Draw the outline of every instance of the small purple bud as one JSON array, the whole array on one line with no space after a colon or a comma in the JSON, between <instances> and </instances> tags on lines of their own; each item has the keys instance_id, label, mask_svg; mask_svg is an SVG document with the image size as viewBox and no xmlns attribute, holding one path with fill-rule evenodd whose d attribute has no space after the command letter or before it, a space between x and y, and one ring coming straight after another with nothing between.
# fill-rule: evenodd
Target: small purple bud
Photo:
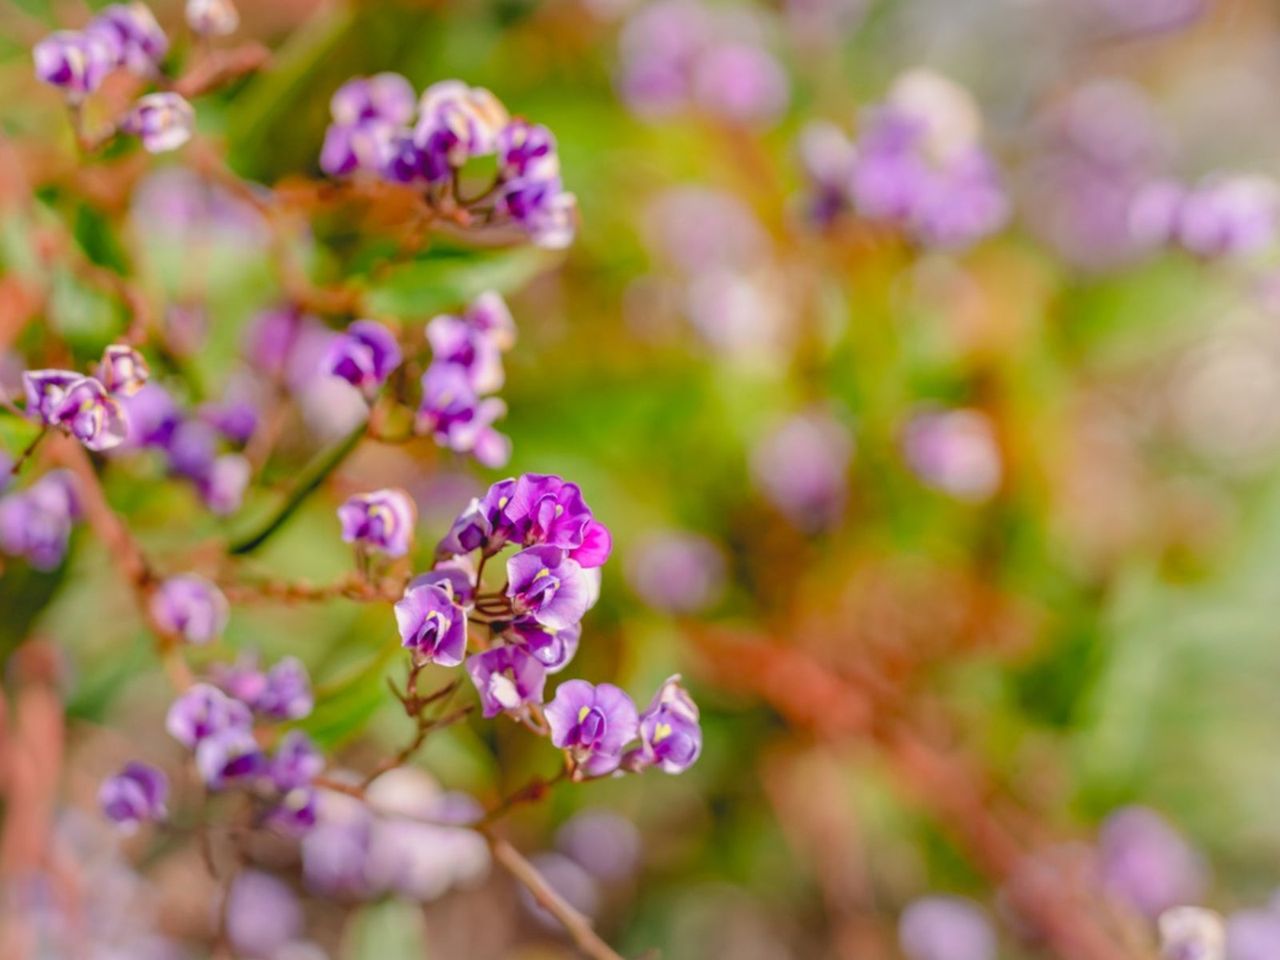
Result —
<instances>
[{"instance_id":1,"label":"small purple bud","mask_svg":"<svg viewBox=\"0 0 1280 960\"><path fill-rule=\"evenodd\" d=\"M514 646L499 646L467 658L466 669L480 696L484 717L491 718L503 712L520 713L527 705L542 703L546 674L541 664L521 648Z\"/></svg>"},{"instance_id":2,"label":"small purple bud","mask_svg":"<svg viewBox=\"0 0 1280 960\"><path fill-rule=\"evenodd\" d=\"M133 833L141 823L161 821L167 816L168 779L162 771L150 765L134 762L126 765L120 773L103 781L99 790L98 801L105 816L116 823L124 833Z\"/></svg>"},{"instance_id":3,"label":"small purple bud","mask_svg":"<svg viewBox=\"0 0 1280 960\"><path fill-rule=\"evenodd\" d=\"M71 102L75 102L97 89L113 65L113 52L99 37L71 31L58 31L37 43L33 50L36 75L42 82L60 88Z\"/></svg>"},{"instance_id":4,"label":"small purple bud","mask_svg":"<svg viewBox=\"0 0 1280 960\"><path fill-rule=\"evenodd\" d=\"M75 476L63 470L54 470L46 474L25 490L13 492L0 499L0 550L9 555L24 557L37 570L53 570L61 563L66 552L73 522L79 515Z\"/></svg>"},{"instance_id":5,"label":"small purple bud","mask_svg":"<svg viewBox=\"0 0 1280 960\"><path fill-rule=\"evenodd\" d=\"M382 324L369 320L357 320L350 324L345 333L335 339L323 363L324 372L341 378L359 389L368 397L372 397L394 369L401 364L402 355L394 334Z\"/></svg>"},{"instance_id":6,"label":"small purple bud","mask_svg":"<svg viewBox=\"0 0 1280 960\"><path fill-rule=\"evenodd\" d=\"M145 360L137 350L125 344L114 344L106 348L99 370L99 380L110 394L122 397L130 397L140 391L149 378L150 372Z\"/></svg>"},{"instance_id":7,"label":"small purple bud","mask_svg":"<svg viewBox=\"0 0 1280 960\"><path fill-rule=\"evenodd\" d=\"M112 4L102 9L86 28L86 34L100 38L115 54L114 65L123 66L140 75L152 75L168 51L169 41L148 7L139 0L126 4Z\"/></svg>"},{"instance_id":8,"label":"small purple bud","mask_svg":"<svg viewBox=\"0 0 1280 960\"><path fill-rule=\"evenodd\" d=\"M579 768L588 776L595 777L613 772L621 762L623 747L637 736L639 725L636 707L626 693L612 684L604 683L595 686L583 680L571 680L560 684L551 703L546 706L545 713L554 746L571 751Z\"/></svg>"},{"instance_id":9,"label":"small purple bud","mask_svg":"<svg viewBox=\"0 0 1280 960\"><path fill-rule=\"evenodd\" d=\"M201 498L210 511L218 515L227 515L235 512L240 507L251 476L252 469L247 459L239 453L229 453L216 457L205 472L194 478Z\"/></svg>"},{"instance_id":10,"label":"small purple bud","mask_svg":"<svg viewBox=\"0 0 1280 960\"><path fill-rule=\"evenodd\" d=\"M186 642L198 645L209 644L219 637L227 624L229 609L226 598L216 585L198 575L184 574L167 579L153 593L150 603L151 617L166 634L179 637Z\"/></svg>"},{"instance_id":11,"label":"small purple bud","mask_svg":"<svg viewBox=\"0 0 1280 960\"><path fill-rule=\"evenodd\" d=\"M316 825L318 816L318 798L316 789L308 787L296 787L285 793L278 803L267 813L266 823L287 836L299 837L305 835Z\"/></svg>"},{"instance_id":12,"label":"small purple bud","mask_svg":"<svg viewBox=\"0 0 1280 960\"><path fill-rule=\"evenodd\" d=\"M166 730L178 741L189 748L216 734L228 731L252 731L252 715L246 705L228 696L216 687L206 683L197 683L181 694L170 707L166 720Z\"/></svg>"},{"instance_id":13,"label":"small purple bud","mask_svg":"<svg viewBox=\"0 0 1280 960\"><path fill-rule=\"evenodd\" d=\"M382 552L391 557L404 556L411 548L417 512L414 502L407 492L399 489L385 489L352 496L338 510L343 542L359 545L363 549Z\"/></svg>"},{"instance_id":14,"label":"small purple bud","mask_svg":"<svg viewBox=\"0 0 1280 960\"><path fill-rule=\"evenodd\" d=\"M172 92L162 92L143 95L122 121L121 129L138 137L146 151L152 153L168 152L179 148L192 137L195 127L195 113L190 103L180 95Z\"/></svg>"},{"instance_id":15,"label":"small purple bud","mask_svg":"<svg viewBox=\"0 0 1280 960\"><path fill-rule=\"evenodd\" d=\"M404 647L412 651L419 661L450 667L460 664L465 656L467 640L467 615L455 599L450 581L424 582L420 579L410 584L401 600L396 603L394 609L397 625Z\"/></svg>"}]
</instances>

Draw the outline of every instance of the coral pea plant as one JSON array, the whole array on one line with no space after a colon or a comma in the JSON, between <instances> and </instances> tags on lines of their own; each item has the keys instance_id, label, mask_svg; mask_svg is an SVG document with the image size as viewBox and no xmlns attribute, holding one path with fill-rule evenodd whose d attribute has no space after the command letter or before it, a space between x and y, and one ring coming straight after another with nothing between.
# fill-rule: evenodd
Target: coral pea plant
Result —
<instances>
[{"instance_id":1,"label":"coral pea plant","mask_svg":"<svg viewBox=\"0 0 1280 960\"><path fill-rule=\"evenodd\" d=\"M465 505L439 541L428 569L412 568L419 518L414 496L397 486L351 492L333 517L332 548L351 551L351 572L328 585L253 572L252 559L359 448L420 443L484 469L502 468L513 445L494 425L505 415L503 355L515 348L517 325L499 291L478 291L421 327L374 304L367 285L339 275L316 279L314 222L349 212L381 265L413 260L437 235L460 247L564 249L573 239L577 217L573 195L564 190L554 136L544 127L513 116L490 91L443 79L419 94L396 73L353 79L335 91L316 176L302 171L277 188L239 178L218 143L198 132L202 100L269 64L269 50L234 40L239 15L228 2L192 2L184 30L166 32L143 3L110 5L79 30L54 32L33 45L34 72L63 98L79 171L114 183L136 202L161 153L201 197L215 196L248 243L260 243L273 273L276 295L253 320L233 377L223 386L193 382L187 360L204 335L197 299L160 297L123 263L103 266L84 251L71 225L40 215L47 250L79 281L114 302L119 323L101 353L91 357L51 325L34 323L26 338L21 388L4 397L7 491L0 502L0 545L10 564L57 571L81 521L103 542L150 633L174 697L162 725L190 758L181 770L134 761L99 783L100 813L122 830L214 832L213 816L235 816L236 864L217 878L227 886L250 862L251 836L264 832L298 845L311 890L338 888L320 866L326 841L344 828L333 812L368 803L383 777L414 762L433 732L463 722L519 725L559 750L560 767L487 809L472 801L411 817L479 840L592 957L618 956L501 834L498 823L510 808L542 798L556 784L688 769L702 749L698 708L674 675L641 707L617 685L564 678L586 633L612 543L607 523L593 512L577 484L553 474L527 474L499 480ZM300 657L224 659L220 642L240 603L289 605L331 601L382 606L403 647L404 679L386 681L406 720L403 749L355 769L324 750L299 724L325 703L325 685L313 686ZM161 466L137 483L178 484L225 524L226 533L151 554L106 493L111 476L142 461ZM285 425L307 407L331 439L295 471ZM359 214L380 207L401 213L390 248L379 247L376 217ZM273 504L252 523L245 504ZM355 851L337 868L359 871Z\"/></svg>"}]
</instances>

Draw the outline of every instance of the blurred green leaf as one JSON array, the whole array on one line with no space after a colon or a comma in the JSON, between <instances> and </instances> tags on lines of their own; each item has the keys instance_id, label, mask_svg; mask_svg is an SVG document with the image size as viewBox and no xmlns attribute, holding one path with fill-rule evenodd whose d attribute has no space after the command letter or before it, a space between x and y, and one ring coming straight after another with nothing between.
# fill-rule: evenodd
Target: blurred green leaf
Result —
<instances>
[{"instance_id":1,"label":"blurred green leaf","mask_svg":"<svg viewBox=\"0 0 1280 960\"><path fill-rule=\"evenodd\" d=\"M426 960L430 955L427 948L426 927L420 906L396 900L390 900L365 906L352 913L345 927L340 957L344 960Z\"/></svg>"},{"instance_id":2,"label":"blurred green leaf","mask_svg":"<svg viewBox=\"0 0 1280 960\"><path fill-rule=\"evenodd\" d=\"M384 644L367 662L333 682L321 686L316 692L316 707L310 716L299 725L323 748L332 748L363 729L375 712L391 700L391 695L385 683L389 666L399 655L400 647L392 641Z\"/></svg>"},{"instance_id":3,"label":"blurred green leaf","mask_svg":"<svg viewBox=\"0 0 1280 960\"><path fill-rule=\"evenodd\" d=\"M497 252L437 255L390 268L378 280L367 285L367 301L373 312L407 317L424 316L457 306L488 290L508 293L521 287L554 263L554 255L535 248L523 247Z\"/></svg>"}]
</instances>

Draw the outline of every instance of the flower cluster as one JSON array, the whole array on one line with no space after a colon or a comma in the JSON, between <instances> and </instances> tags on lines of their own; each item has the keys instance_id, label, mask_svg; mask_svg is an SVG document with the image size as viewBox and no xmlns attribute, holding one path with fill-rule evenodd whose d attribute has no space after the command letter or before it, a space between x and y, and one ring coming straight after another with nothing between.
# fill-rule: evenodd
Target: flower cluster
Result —
<instances>
[{"instance_id":1,"label":"flower cluster","mask_svg":"<svg viewBox=\"0 0 1280 960\"><path fill-rule=\"evenodd\" d=\"M243 662L214 672L216 683L198 682L181 694L170 707L165 724L170 735L194 752L195 766L201 780L209 790L243 789L264 805L264 822L290 833L301 833L314 824L316 799L312 781L324 768L323 757L302 730L292 729L279 739L272 754L264 750L254 729L255 717L264 722L296 721L310 714L313 704L309 678L303 665L294 658L284 658L269 670L261 673L253 662Z\"/></svg>"},{"instance_id":2,"label":"flower cluster","mask_svg":"<svg viewBox=\"0 0 1280 960\"><path fill-rule=\"evenodd\" d=\"M422 398L415 423L419 432L433 436L438 444L458 452L471 454L485 466L502 467L510 457L510 441L491 426L507 411L502 399L488 395L501 388L505 379L501 355L515 343L515 327L508 307L496 292L483 293L460 315L438 315L427 324L426 332L434 358L421 380Z\"/></svg>"},{"instance_id":3,"label":"flower cluster","mask_svg":"<svg viewBox=\"0 0 1280 960\"><path fill-rule=\"evenodd\" d=\"M539 246L556 249L567 247L575 231L576 199L563 188L554 136L545 127L512 117L492 92L451 79L431 85L418 100L409 81L396 73L385 73L349 81L335 93L330 103L332 119L320 155L321 170L333 177L357 176L415 187L433 204L467 212L466 221L490 225L512 224L524 231ZM462 172L472 159L496 156L496 177L470 198L460 195Z\"/></svg>"},{"instance_id":4,"label":"flower cluster","mask_svg":"<svg viewBox=\"0 0 1280 960\"><path fill-rule=\"evenodd\" d=\"M99 87L107 75L117 69L125 69L147 78L157 77L162 62L169 50L169 40L146 5L140 2L107 5L82 31L57 31L38 43L33 51L36 73L40 80L61 90L69 103L77 104ZM176 149L189 139L194 129L194 113L189 103L178 93L165 91L148 94L140 98L118 125L121 130L138 136L147 152L163 152ZM201 23L206 16L200 12Z\"/></svg>"},{"instance_id":5,"label":"flower cluster","mask_svg":"<svg viewBox=\"0 0 1280 960\"><path fill-rule=\"evenodd\" d=\"M660 118L693 108L729 122L758 125L774 123L788 106L789 86L785 70L763 43L761 25L743 11L729 11L690 0L659 0L640 9L628 22L620 38L621 67L618 83L623 98L630 108L643 117Z\"/></svg>"},{"instance_id":6,"label":"flower cluster","mask_svg":"<svg viewBox=\"0 0 1280 960\"><path fill-rule=\"evenodd\" d=\"M85 375L70 370L50 369L24 372L23 377L27 415L47 427L57 428L81 441L88 449L99 451L117 447L127 438L128 426L121 400L137 393L144 385L149 375L147 364L138 352L124 345L112 345L106 349L97 377Z\"/></svg>"},{"instance_id":7,"label":"flower cluster","mask_svg":"<svg viewBox=\"0 0 1280 960\"><path fill-rule=\"evenodd\" d=\"M9 493L0 498L0 550L9 556L22 557L36 569L51 570L59 565L65 555L73 523L79 515L79 505L74 476L63 470L55 470L46 473L24 490Z\"/></svg>"},{"instance_id":8,"label":"flower cluster","mask_svg":"<svg viewBox=\"0 0 1280 960\"><path fill-rule=\"evenodd\" d=\"M868 220L895 224L923 246L949 248L966 246L1000 229L1009 217L1010 203L991 157L981 145L981 116L968 93L950 80L922 69L903 74L894 84L885 102L865 112L856 144L847 146L828 134L810 137L803 155L815 186L814 208L819 215L829 219L832 208L843 203Z\"/></svg>"},{"instance_id":9,"label":"flower cluster","mask_svg":"<svg viewBox=\"0 0 1280 960\"><path fill-rule=\"evenodd\" d=\"M193 413L183 411L168 390L156 383L149 383L123 403L128 426L129 449L153 449L163 454L170 473L191 482L204 502L215 514L230 514L240 506L251 472L248 460L234 449L246 444L256 428L257 415L253 407L243 404L208 404Z\"/></svg>"},{"instance_id":10,"label":"flower cluster","mask_svg":"<svg viewBox=\"0 0 1280 960\"><path fill-rule=\"evenodd\" d=\"M595 518L577 486L552 475L528 474L495 483L483 497L471 501L438 546L435 568L411 581L394 610L403 646L411 651L416 665L463 666L478 693L485 718L507 713L534 726L542 716L554 744L565 750L576 778L602 776L623 766L632 771L655 765L670 773L680 772L696 760L701 742L697 708L674 677L666 682L642 716L622 689L575 680L560 685L553 700L542 710L547 676L565 668L578 650L582 618L598 597L598 571L612 552L609 530ZM506 587L500 591L486 591L481 576L485 564L509 546L519 548L506 561ZM470 654L469 623L488 629L488 641ZM625 748L639 737L640 744L628 753Z\"/></svg>"}]
</instances>

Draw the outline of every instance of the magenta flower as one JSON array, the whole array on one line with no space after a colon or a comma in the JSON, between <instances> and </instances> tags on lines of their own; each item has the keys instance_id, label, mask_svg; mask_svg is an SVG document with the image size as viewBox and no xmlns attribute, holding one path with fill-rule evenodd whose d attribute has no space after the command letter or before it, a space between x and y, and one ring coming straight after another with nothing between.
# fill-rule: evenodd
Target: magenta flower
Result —
<instances>
[{"instance_id":1,"label":"magenta flower","mask_svg":"<svg viewBox=\"0 0 1280 960\"><path fill-rule=\"evenodd\" d=\"M179 637L188 643L199 645L210 643L219 637L227 624L229 609L226 598L216 585L196 574L186 574L168 578L154 592L150 601L151 617L165 633Z\"/></svg>"},{"instance_id":2,"label":"magenta flower","mask_svg":"<svg viewBox=\"0 0 1280 960\"><path fill-rule=\"evenodd\" d=\"M549 673L555 673L567 666L577 652L582 628L578 624L573 624L561 629L553 629L531 618L516 620L509 628L517 645L529 653Z\"/></svg>"},{"instance_id":3,"label":"magenta flower","mask_svg":"<svg viewBox=\"0 0 1280 960\"><path fill-rule=\"evenodd\" d=\"M121 129L138 137L146 151L152 153L168 152L179 148L192 137L195 127L195 115L192 105L178 93L160 92L146 95L140 98L121 123Z\"/></svg>"},{"instance_id":4,"label":"magenta flower","mask_svg":"<svg viewBox=\"0 0 1280 960\"><path fill-rule=\"evenodd\" d=\"M240 19L239 14L232 0L186 0L184 13L187 24L195 35L203 37L226 36L235 32L239 25Z\"/></svg>"},{"instance_id":5,"label":"magenta flower","mask_svg":"<svg viewBox=\"0 0 1280 960\"><path fill-rule=\"evenodd\" d=\"M528 705L542 703L546 674L541 664L521 648L514 646L499 646L467 658L466 669L480 696L484 718L491 718L503 712L519 713Z\"/></svg>"},{"instance_id":6,"label":"magenta flower","mask_svg":"<svg viewBox=\"0 0 1280 960\"><path fill-rule=\"evenodd\" d=\"M570 680L560 685L553 700L544 708L554 746L570 751L579 770L592 778L613 772L621 763L623 747L637 736L639 722L635 705L625 692L612 684L604 683L595 686L583 680Z\"/></svg>"},{"instance_id":7,"label":"magenta flower","mask_svg":"<svg viewBox=\"0 0 1280 960\"><path fill-rule=\"evenodd\" d=\"M531 615L537 622L556 630L566 629L578 623L592 603L592 589L581 566L559 548L550 546L530 547L514 555L507 562L508 585L507 592L518 615Z\"/></svg>"},{"instance_id":8,"label":"magenta flower","mask_svg":"<svg viewBox=\"0 0 1280 960\"><path fill-rule=\"evenodd\" d=\"M114 822L123 832L133 833L141 823L162 821L167 816L168 779L162 771L151 765L131 761L116 775L103 781L98 792L99 806L106 817Z\"/></svg>"},{"instance_id":9,"label":"magenta flower","mask_svg":"<svg viewBox=\"0 0 1280 960\"><path fill-rule=\"evenodd\" d=\"M394 611L403 646L411 650L419 661L449 666L461 664L465 656L467 640L467 614L454 598L452 587L448 581L425 582L420 578L410 584L401 600L395 604Z\"/></svg>"},{"instance_id":10,"label":"magenta flower","mask_svg":"<svg viewBox=\"0 0 1280 960\"><path fill-rule=\"evenodd\" d=\"M390 488L351 497L339 507L338 516L341 524L343 541L357 545L362 549L381 552L391 557L404 556L411 548L417 514L416 507L411 497L403 490Z\"/></svg>"},{"instance_id":11,"label":"magenta flower","mask_svg":"<svg viewBox=\"0 0 1280 960\"><path fill-rule=\"evenodd\" d=\"M691 767L701 753L702 739L698 707L681 684L678 673L667 679L658 690L648 708L639 717L639 730L642 743L637 759L637 766L657 766L665 773L678 774Z\"/></svg>"},{"instance_id":12,"label":"magenta flower","mask_svg":"<svg viewBox=\"0 0 1280 960\"><path fill-rule=\"evenodd\" d=\"M114 344L107 347L100 365L98 378L108 392L114 395L126 397L132 396L142 389L150 374L149 368L145 360L137 350L125 344Z\"/></svg>"},{"instance_id":13,"label":"magenta flower","mask_svg":"<svg viewBox=\"0 0 1280 960\"><path fill-rule=\"evenodd\" d=\"M170 707L166 720L166 730L183 745L192 748L209 737L228 731L252 731L252 714L245 704L228 696L216 687L206 683L196 683L178 697Z\"/></svg>"},{"instance_id":14,"label":"magenta flower","mask_svg":"<svg viewBox=\"0 0 1280 960\"><path fill-rule=\"evenodd\" d=\"M530 545L547 545L562 548L583 568L603 566L611 551L611 537L606 527L594 518L583 498L579 487L555 475L524 474L514 482L501 508L498 526L506 535L507 539Z\"/></svg>"},{"instance_id":15,"label":"magenta flower","mask_svg":"<svg viewBox=\"0 0 1280 960\"><path fill-rule=\"evenodd\" d=\"M314 705L314 699L307 670L300 660L292 656L281 658L265 675L263 688L259 696L249 704L253 710L266 718L279 721L300 719L310 714Z\"/></svg>"},{"instance_id":16,"label":"magenta flower","mask_svg":"<svg viewBox=\"0 0 1280 960\"><path fill-rule=\"evenodd\" d=\"M153 74L168 52L169 41L148 7L139 0L127 4L117 3L103 8L86 28L85 34L100 39L113 54L113 66L123 66L136 73L143 75Z\"/></svg>"},{"instance_id":17,"label":"magenta flower","mask_svg":"<svg viewBox=\"0 0 1280 960\"><path fill-rule=\"evenodd\" d=\"M371 398L401 362L402 355L394 334L382 324L369 320L357 320L350 324L345 332L334 340L323 363L323 371L347 381Z\"/></svg>"}]
</instances>

